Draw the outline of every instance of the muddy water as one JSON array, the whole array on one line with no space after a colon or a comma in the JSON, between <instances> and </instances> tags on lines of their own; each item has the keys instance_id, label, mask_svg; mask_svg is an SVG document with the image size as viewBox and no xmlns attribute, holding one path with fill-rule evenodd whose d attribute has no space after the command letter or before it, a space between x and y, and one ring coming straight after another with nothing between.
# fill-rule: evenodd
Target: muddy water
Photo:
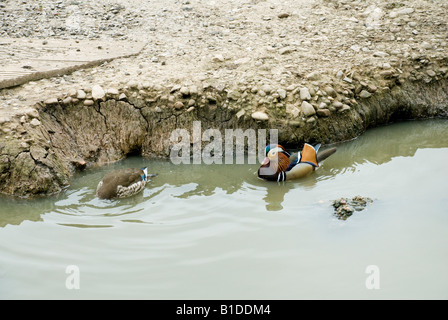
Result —
<instances>
[{"instance_id":1,"label":"muddy water","mask_svg":"<svg viewBox=\"0 0 448 320\"><path fill-rule=\"evenodd\" d=\"M400 123L370 130L359 138L338 145L338 152L324 162L314 174L296 182L272 183L261 181L256 177L257 165L174 165L168 161L133 158L108 166L84 172L75 178L71 187L59 196L35 200L0 199L0 298L63 298L230 299L300 299L304 298L343 299L448 298L448 122L439 120ZM103 175L115 168L148 166L157 175L140 195L119 201L104 201L94 197L96 185ZM373 198L373 203L344 221L335 217L331 200L357 195Z\"/></svg>"}]
</instances>

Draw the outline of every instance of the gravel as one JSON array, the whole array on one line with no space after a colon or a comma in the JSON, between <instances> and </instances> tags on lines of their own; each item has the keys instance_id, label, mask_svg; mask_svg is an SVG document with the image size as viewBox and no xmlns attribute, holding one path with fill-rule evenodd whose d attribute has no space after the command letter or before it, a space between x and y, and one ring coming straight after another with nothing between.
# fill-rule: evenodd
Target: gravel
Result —
<instances>
[{"instance_id":1,"label":"gravel","mask_svg":"<svg viewBox=\"0 0 448 320\"><path fill-rule=\"evenodd\" d=\"M206 0L156 0L152 1L122 0L79 1L75 0L31 1L1 0L0 5L0 37L25 37L42 39L43 42L53 38L64 39L88 39L142 41L147 43L142 53L135 57L116 60L90 69L77 71L70 75L41 80L9 90L3 90L0 96L0 104L17 107L43 99L42 95L52 96L73 90L89 91L96 85L106 88L124 88L131 82L136 86L146 83L147 88L170 87L174 86L203 88L211 85L224 90L240 90L250 88L266 93L262 86L269 86L272 93L277 93L284 100L290 86L303 87L312 81L317 86L334 78L352 79L352 70L358 68L373 70L388 64L395 70L405 64L425 56L434 60L446 58L448 50L448 29L446 21L448 2L440 0L409 0L404 2L349 0ZM304 99L310 102L311 96L305 93ZM428 78L434 77L430 71Z\"/></svg>"}]
</instances>

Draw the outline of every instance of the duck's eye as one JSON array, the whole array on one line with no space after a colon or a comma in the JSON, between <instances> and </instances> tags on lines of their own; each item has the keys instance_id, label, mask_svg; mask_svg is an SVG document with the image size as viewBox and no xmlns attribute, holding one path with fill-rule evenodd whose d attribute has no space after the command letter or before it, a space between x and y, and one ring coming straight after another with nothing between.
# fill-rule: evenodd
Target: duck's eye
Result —
<instances>
[{"instance_id":1,"label":"duck's eye","mask_svg":"<svg viewBox=\"0 0 448 320\"><path fill-rule=\"evenodd\" d=\"M272 152L272 156L275 156L276 154L276 152Z\"/></svg>"}]
</instances>

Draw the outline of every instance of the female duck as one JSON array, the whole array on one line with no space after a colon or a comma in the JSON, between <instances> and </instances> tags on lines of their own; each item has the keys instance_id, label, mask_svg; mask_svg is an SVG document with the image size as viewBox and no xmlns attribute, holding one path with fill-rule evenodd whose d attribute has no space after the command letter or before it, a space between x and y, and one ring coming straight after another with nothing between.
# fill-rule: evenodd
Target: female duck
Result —
<instances>
[{"instance_id":1,"label":"female duck","mask_svg":"<svg viewBox=\"0 0 448 320\"><path fill-rule=\"evenodd\" d=\"M131 196L141 192L144 188L148 180L147 167L141 169L131 168L116 170L106 175L99 183L97 187L96 193L97 197L103 199L122 198Z\"/></svg>"},{"instance_id":2,"label":"female duck","mask_svg":"<svg viewBox=\"0 0 448 320\"><path fill-rule=\"evenodd\" d=\"M280 145L270 145L266 147L266 156L258 171L258 176L263 179L273 181L281 181L297 179L305 176L312 172L319 167L319 163L327 158L336 152L336 147L319 152L320 144L313 147L309 144L306 143L302 151L291 155Z\"/></svg>"}]
</instances>

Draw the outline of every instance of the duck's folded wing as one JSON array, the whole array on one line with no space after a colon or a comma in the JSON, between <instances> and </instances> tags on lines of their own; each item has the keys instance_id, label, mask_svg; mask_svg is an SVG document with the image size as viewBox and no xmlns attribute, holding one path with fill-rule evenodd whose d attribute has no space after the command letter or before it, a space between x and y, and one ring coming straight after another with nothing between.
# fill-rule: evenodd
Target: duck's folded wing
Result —
<instances>
[{"instance_id":1,"label":"duck's folded wing","mask_svg":"<svg viewBox=\"0 0 448 320\"><path fill-rule=\"evenodd\" d=\"M125 171L127 171L119 180L120 183L119 184L125 187L127 187L134 183L138 182L142 180L142 175L145 173L140 169L130 168Z\"/></svg>"},{"instance_id":2,"label":"duck's folded wing","mask_svg":"<svg viewBox=\"0 0 448 320\"><path fill-rule=\"evenodd\" d=\"M103 180L103 184L106 185L116 186L120 185L124 187L127 187L132 184L141 180L141 176L143 173L142 169L129 168L128 169L124 169L115 171L107 175Z\"/></svg>"},{"instance_id":3,"label":"duck's folded wing","mask_svg":"<svg viewBox=\"0 0 448 320\"><path fill-rule=\"evenodd\" d=\"M308 163L315 167L318 167L318 164L317 153L321 145L322 144L318 144L314 147L306 143L305 144L303 149L301 152L295 153L290 156L290 164L286 171L289 171L298 164L302 162Z\"/></svg>"},{"instance_id":4,"label":"duck's folded wing","mask_svg":"<svg viewBox=\"0 0 448 320\"><path fill-rule=\"evenodd\" d=\"M317 152L317 151L320 147L320 144L316 145L316 148L312 146L309 144L305 143L304 147L301 153L301 157L300 162L302 162L310 164L315 167L318 167Z\"/></svg>"}]
</instances>

